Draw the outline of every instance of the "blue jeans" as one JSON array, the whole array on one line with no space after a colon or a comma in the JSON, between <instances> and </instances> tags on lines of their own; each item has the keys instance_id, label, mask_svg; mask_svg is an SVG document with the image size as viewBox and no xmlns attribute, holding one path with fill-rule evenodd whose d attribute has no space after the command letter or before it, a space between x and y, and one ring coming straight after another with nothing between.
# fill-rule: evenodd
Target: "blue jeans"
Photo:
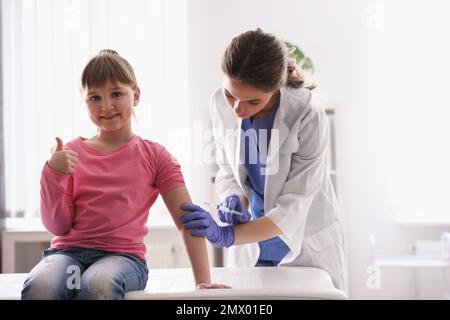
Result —
<instances>
[{"instance_id":1,"label":"blue jeans","mask_svg":"<svg viewBox=\"0 0 450 320\"><path fill-rule=\"evenodd\" d=\"M21 295L23 300L48 300L73 299L92 300L103 299L114 300L123 299L126 291L143 290L146 286L148 278L148 270L145 260L142 260L131 254L109 252L91 249L73 247L64 249L48 249L43 252L42 259L31 271L25 280Z\"/></svg>"}]
</instances>

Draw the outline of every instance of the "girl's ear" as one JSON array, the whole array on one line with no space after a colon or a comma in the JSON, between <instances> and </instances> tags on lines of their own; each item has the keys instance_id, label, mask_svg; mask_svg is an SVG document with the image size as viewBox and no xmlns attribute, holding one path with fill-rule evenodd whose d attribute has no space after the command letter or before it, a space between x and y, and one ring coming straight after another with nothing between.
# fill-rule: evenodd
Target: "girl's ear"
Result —
<instances>
[{"instance_id":1,"label":"girl's ear","mask_svg":"<svg viewBox=\"0 0 450 320\"><path fill-rule=\"evenodd\" d=\"M134 92L134 97L133 106L137 106L139 102L140 96L140 88L137 86Z\"/></svg>"}]
</instances>

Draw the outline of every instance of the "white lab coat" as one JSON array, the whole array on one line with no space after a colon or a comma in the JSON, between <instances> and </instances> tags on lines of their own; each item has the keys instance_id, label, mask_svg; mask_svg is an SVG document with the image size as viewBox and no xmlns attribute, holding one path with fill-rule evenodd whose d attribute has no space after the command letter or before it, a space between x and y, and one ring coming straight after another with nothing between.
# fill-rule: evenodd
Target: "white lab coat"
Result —
<instances>
[{"instance_id":1,"label":"white lab coat","mask_svg":"<svg viewBox=\"0 0 450 320\"><path fill-rule=\"evenodd\" d=\"M265 178L264 206L265 214L282 232L281 239L289 246L290 250L279 265L308 266L321 268L329 273L335 286L345 291L344 243L342 227L339 218L337 203L327 164L328 123L324 109L313 105L311 92L306 88L295 89L286 87L281 89L280 104L274 120L273 129L268 152L266 168L268 174ZM246 171L242 164L241 143L241 121L226 103L221 89L214 94L211 103L211 119L216 149L216 159L219 169L216 179L216 189L222 201L226 196L233 194L244 195L247 199L251 199L251 190L246 180ZM259 256L259 247L257 242L228 248L226 265L240 267L255 266Z\"/></svg>"}]
</instances>

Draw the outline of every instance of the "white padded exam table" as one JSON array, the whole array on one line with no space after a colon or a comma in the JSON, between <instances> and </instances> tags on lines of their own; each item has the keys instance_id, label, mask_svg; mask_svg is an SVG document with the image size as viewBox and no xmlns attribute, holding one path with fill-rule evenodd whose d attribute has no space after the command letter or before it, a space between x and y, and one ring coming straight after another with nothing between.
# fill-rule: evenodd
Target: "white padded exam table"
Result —
<instances>
[{"instance_id":1,"label":"white padded exam table","mask_svg":"<svg viewBox=\"0 0 450 320\"><path fill-rule=\"evenodd\" d=\"M333 286L330 276L324 271L318 268L300 267L259 267L255 268L212 268L212 278L213 282L232 285L232 289L195 290L191 268L167 269L149 269L149 279L146 289L142 291L133 291L126 294L125 299L145 300L150 299L196 299L200 300L213 299L217 300L224 299L348 299L344 293ZM20 299L20 293L26 274L0 274L0 299Z\"/></svg>"}]
</instances>

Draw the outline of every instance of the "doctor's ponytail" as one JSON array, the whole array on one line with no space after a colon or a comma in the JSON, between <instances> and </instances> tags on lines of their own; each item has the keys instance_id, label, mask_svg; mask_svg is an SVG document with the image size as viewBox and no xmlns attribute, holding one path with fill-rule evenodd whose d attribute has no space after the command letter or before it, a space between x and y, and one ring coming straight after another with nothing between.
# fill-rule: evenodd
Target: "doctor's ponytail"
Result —
<instances>
[{"instance_id":1,"label":"doctor's ponytail","mask_svg":"<svg viewBox=\"0 0 450 320\"><path fill-rule=\"evenodd\" d=\"M222 71L231 78L253 86L267 92L275 91L284 86L296 88L305 87L312 90L315 86L314 84L306 86L303 73L300 67L296 65L295 60L290 59L288 49L285 43L269 33L265 33L259 28L254 31L248 31L241 34L233 39L226 49L223 55L221 65Z\"/></svg>"}]
</instances>

